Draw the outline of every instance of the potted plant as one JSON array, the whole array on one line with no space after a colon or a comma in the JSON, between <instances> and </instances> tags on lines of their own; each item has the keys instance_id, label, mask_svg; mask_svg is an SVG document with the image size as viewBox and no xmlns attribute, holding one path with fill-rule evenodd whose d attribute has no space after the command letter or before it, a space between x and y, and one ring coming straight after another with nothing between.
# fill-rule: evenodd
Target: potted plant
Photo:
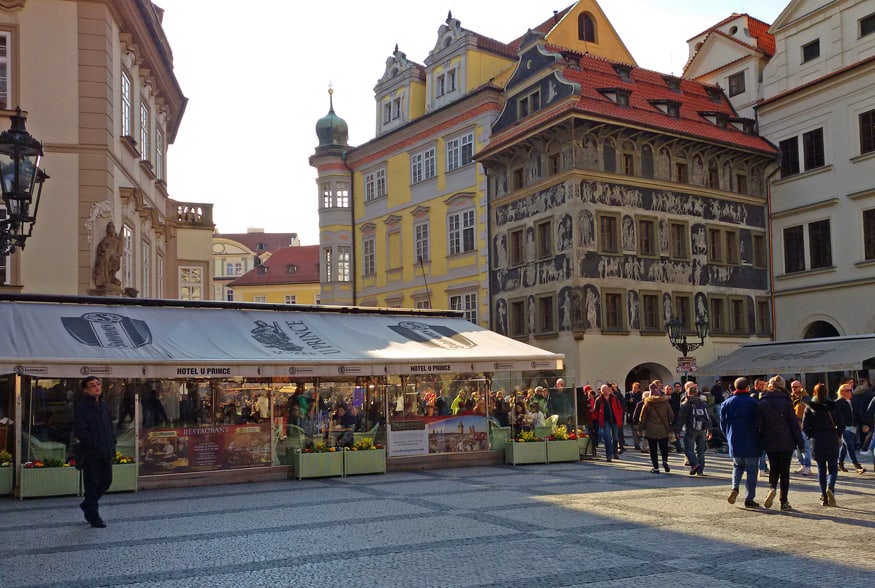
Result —
<instances>
[{"instance_id":1,"label":"potted plant","mask_svg":"<svg viewBox=\"0 0 875 588\"><path fill-rule=\"evenodd\" d=\"M79 471L70 464L56 459L34 460L21 465L20 480L20 497L24 498L29 497L76 495L80 494L80 478Z\"/></svg>"},{"instance_id":2,"label":"potted plant","mask_svg":"<svg viewBox=\"0 0 875 588\"><path fill-rule=\"evenodd\" d=\"M13 480L12 471L12 455L3 449L0 453L0 495L7 495L11 493Z\"/></svg>"},{"instance_id":3,"label":"potted plant","mask_svg":"<svg viewBox=\"0 0 875 588\"><path fill-rule=\"evenodd\" d=\"M547 440L547 463L562 462L579 461L579 447L577 439L571 439L566 427L563 425L556 428L551 436Z\"/></svg>"},{"instance_id":4,"label":"potted plant","mask_svg":"<svg viewBox=\"0 0 875 588\"><path fill-rule=\"evenodd\" d=\"M344 474L349 475L379 473L386 474L386 455L385 448L381 445L375 444L371 438L363 438L356 441L352 448L347 448L343 451L344 461Z\"/></svg>"},{"instance_id":5,"label":"potted plant","mask_svg":"<svg viewBox=\"0 0 875 588\"><path fill-rule=\"evenodd\" d=\"M113 459L112 472L113 480L108 492L133 491L138 491L138 465L132 457L125 456L120 452L117 451Z\"/></svg>"},{"instance_id":6,"label":"potted plant","mask_svg":"<svg viewBox=\"0 0 875 588\"><path fill-rule=\"evenodd\" d=\"M538 437L531 431L522 431L513 439L505 445L505 463L513 465L532 463L547 463L547 457L546 442Z\"/></svg>"},{"instance_id":7,"label":"potted plant","mask_svg":"<svg viewBox=\"0 0 875 588\"><path fill-rule=\"evenodd\" d=\"M344 476L344 465L343 452L334 447L328 447L323 443L317 443L314 447L296 450L294 456L294 469L297 479L317 477Z\"/></svg>"}]
</instances>

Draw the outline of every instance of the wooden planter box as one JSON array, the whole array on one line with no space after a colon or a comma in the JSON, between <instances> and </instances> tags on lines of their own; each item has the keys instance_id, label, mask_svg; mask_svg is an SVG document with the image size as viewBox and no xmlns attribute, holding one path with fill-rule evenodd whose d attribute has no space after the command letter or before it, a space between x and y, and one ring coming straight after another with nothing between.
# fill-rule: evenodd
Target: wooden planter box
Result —
<instances>
[{"instance_id":1,"label":"wooden planter box","mask_svg":"<svg viewBox=\"0 0 875 588\"><path fill-rule=\"evenodd\" d=\"M79 471L74 467L22 468L20 470L20 498L54 496L79 495Z\"/></svg>"},{"instance_id":2,"label":"wooden planter box","mask_svg":"<svg viewBox=\"0 0 875 588\"><path fill-rule=\"evenodd\" d=\"M132 463L130 464L112 464L112 483L108 492L138 491L138 464Z\"/></svg>"},{"instance_id":3,"label":"wooden planter box","mask_svg":"<svg viewBox=\"0 0 875 588\"><path fill-rule=\"evenodd\" d=\"M568 462L579 461L580 457L579 445L577 440L555 440L546 442L547 448L547 463L564 462Z\"/></svg>"},{"instance_id":4,"label":"wooden planter box","mask_svg":"<svg viewBox=\"0 0 875 588\"><path fill-rule=\"evenodd\" d=\"M298 479L319 477L344 476L344 451L337 451L335 452L328 452L312 453L296 452L294 455L294 467L295 475Z\"/></svg>"},{"instance_id":5,"label":"wooden planter box","mask_svg":"<svg viewBox=\"0 0 875 588\"><path fill-rule=\"evenodd\" d=\"M547 441L519 442L513 442L508 442L505 446L505 463L512 465L538 463L544 464L547 463Z\"/></svg>"},{"instance_id":6,"label":"wooden planter box","mask_svg":"<svg viewBox=\"0 0 875 588\"><path fill-rule=\"evenodd\" d=\"M5 496L10 494L12 490L13 476L13 467L9 466L5 467L0 467L0 496Z\"/></svg>"},{"instance_id":7,"label":"wooden planter box","mask_svg":"<svg viewBox=\"0 0 875 588\"><path fill-rule=\"evenodd\" d=\"M343 452L344 460L344 475L350 475L381 473L386 474L386 449L375 449L373 450L348 450Z\"/></svg>"}]
</instances>

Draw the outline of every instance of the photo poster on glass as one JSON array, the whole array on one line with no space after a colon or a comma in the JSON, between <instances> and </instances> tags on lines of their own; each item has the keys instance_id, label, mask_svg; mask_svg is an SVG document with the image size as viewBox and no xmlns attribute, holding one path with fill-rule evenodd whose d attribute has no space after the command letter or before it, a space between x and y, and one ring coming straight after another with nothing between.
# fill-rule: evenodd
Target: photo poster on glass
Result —
<instances>
[{"instance_id":1,"label":"photo poster on glass","mask_svg":"<svg viewBox=\"0 0 875 588\"><path fill-rule=\"evenodd\" d=\"M488 431L488 421L486 417L478 415L458 415L445 417L434 417L417 419L393 420L389 425L389 456L404 456L489 450Z\"/></svg>"},{"instance_id":2,"label":"photo poster on glass","mask_svg":"<svg viewBox=\"0 0 875 588\"><path fill-rule=\"evenodd\" d=\"M352 404L358 408L362 408L364 404L365 396L365 388L362 386L355 386L353 391L353 395Z\"/></svg>"}]
</instances>

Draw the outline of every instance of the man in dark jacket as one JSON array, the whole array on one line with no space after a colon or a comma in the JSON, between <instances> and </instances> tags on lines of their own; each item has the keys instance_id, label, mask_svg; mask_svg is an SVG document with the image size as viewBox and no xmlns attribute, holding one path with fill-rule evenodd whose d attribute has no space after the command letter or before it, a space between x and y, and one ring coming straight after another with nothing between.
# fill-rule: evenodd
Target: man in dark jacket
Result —
<instances>
[{"instance_id":1,"label":"man in dark jacket","mask_svg":"<svg viewBox=\"0 0 875 588\"><path fill-rule=\"evenodd\" d=\"M94 376L88 376L81 381L82 395L74 405L74 435L78 440L81 450L80 456L84 485L84 500L80 505L86 520L94 528L105 528L106 524L99 515L98 500L109 488L112 482L112 462L116 449L116 440L112 420L107 406L101 397L101 380Z\"/></svg>"},{"instance_id":2,"label":"man in dark jacket","mask_svg":"<svg viewBox=\"0 0 875 588\"><path fill-rule=\"evenodd\" d=\"M707 404L700 396L698 386L695 382L689 381L685 383L686 397L680 407L679 415L675 422L676 437L681 438L683 433L686 456L690 464L689 476L699 475L704 475L705 454L707 443L707 436L711 425Z\"/></svg>"},{"instance_id":3,"label":"man in dark jacket","mask_svg":"<svg viewBox=\"0 0 875 588\"><path fill-rule=\"evenodd\" d=\"M735 392L721 405L720 414L721 429L727 439L730 456L733 460L732 489L727 502L734 504L738 495L742 476L746 473L746 496L744 504L746 508L758 508L759 504L754 501L756 491L759 456L763 453L759 436L754 426L754 417L758 402L751 396L750 385L747 378L742 377L735 380L734 386Z\"/></svg>"},{"instance_id":4,"label":"man in dark jacket","mask_svg":"<svg viewBox=\"0 0 875 588\"><path fill-rule=\"evenodd\" d=\"M780 507L782 511L792 510L788 498L791 459L794 448L804 451L804 445L798 420L793 409L792 401L786 387L785 379L777 375L770 379L758 405L755 417L756 428L760 433L763 446L769 461L769 481L770 489L763 504L767 508L771 507L780 482Z\"/></svg>"}]
</instances>

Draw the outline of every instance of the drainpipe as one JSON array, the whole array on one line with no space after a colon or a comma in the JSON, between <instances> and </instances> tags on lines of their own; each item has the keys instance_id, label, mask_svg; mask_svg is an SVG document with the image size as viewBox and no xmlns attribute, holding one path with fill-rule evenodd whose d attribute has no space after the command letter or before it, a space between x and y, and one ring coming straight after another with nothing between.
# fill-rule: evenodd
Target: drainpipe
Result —
<instances>
[{"instance_id":1,"label":"drainpipe","mask_svg":"<svg viewBox=\"0 0 875 588\"><path fill-rule=\"evenodd\" d=\"M772 228L772 209L771 178L781 170L780 163L781 160L779 151L778 158L778 167L769 174L766 178L767 218L767 231L769 258L769 282L771 323L772 335L771 339L775 342L777 333L775 309L775 291L774 266Z\"/></svg>"}]
</instances>

